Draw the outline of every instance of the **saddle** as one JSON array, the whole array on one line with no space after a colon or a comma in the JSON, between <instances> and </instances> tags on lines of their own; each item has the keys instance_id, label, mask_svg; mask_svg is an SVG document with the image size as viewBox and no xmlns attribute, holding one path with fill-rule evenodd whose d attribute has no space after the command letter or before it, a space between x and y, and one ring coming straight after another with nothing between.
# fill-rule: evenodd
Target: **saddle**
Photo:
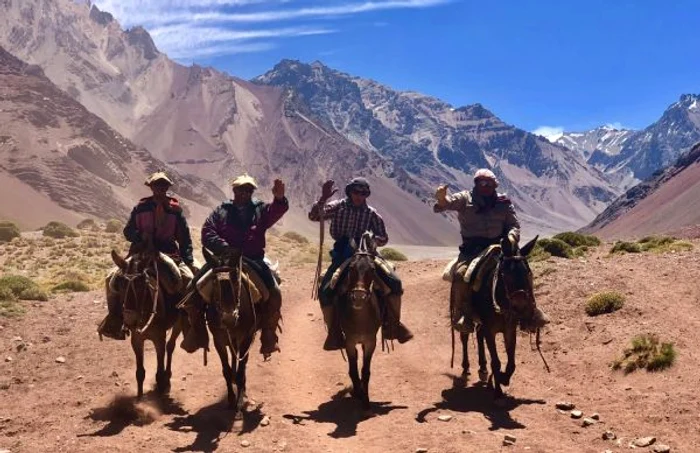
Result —
<instances>
[{"instance_id":1,"label":"saddle","mask_svg":"<svg viewBox=\"0 0 700 453\"><path fill-rule=\"evenodd\" d=\"M470 285L473 292L478 292L485 276L488 271L492 268L491 264L495 263L495 259L501 253L501 248L499 244L494 244L485 249L470 262L459 262L457 257L448 263L443 272L443 280L450 282L454 281L455 277L459 277L466 283Z\"/></svg>"},{"instance_id":2,"label":"saddle","mask_svg":"<svg viewBox=\"0 0 700 453\"><path fill-rule=\"evenodd\" d=\"M158 256L159 274L158 272L159 283L168 295L177 295L183 288L183 278L179 267L171 257L163 253L159 252ZM115 267L108 276L108 285L109 291L116 293L118 292L115 286L115 278L122 273L121 269ZM127 263L130 263L133 258L131 256L126 258Z\"/></svg>"},{"instance_id":3,"label":"saddle","mask_svg":"<svg viewBox=\"0 0 700 453\"><path fill-rule=\"evenodd\" d=\"M346 271L352 258L348 258L338 267L329 281L328 286L331 290L335 290L338 285L346 274ZM388 275L395 270L394 264L378 256L374 256L373 259L375 265ZM379 291L382 295L386 295L390 294L391 290L384 282L379 279Z\"/></svg>"},{"instance_id":4,"label":"saddle","mask_svg":"<svg viewBox=\"0 0 700 453\"><path fill-rule=\"evenodd\" d=\"M241 278L241 282L243 286L243 290L249 289L252 302L258 304L268 300L270 293L263 280L257 272L244 263ZM214 297L215 291L218 291L217 275L210 269L196 282L196 290L206 303L211 303Z\"/></svg>"}]
</instances>

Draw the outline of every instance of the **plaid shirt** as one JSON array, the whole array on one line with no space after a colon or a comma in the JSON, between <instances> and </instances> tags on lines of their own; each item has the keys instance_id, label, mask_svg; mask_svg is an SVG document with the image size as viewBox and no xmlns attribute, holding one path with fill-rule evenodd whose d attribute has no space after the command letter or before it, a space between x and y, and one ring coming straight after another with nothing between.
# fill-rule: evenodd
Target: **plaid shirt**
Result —
<instances>
[{"instance_id":1,"label":"plaid shirt","mask_svg":"<svg viewBox=\"0 0 700 453\"><path fill-rule=\"evenodd\" d=\"M388 241L388 237L383 219L375 209L365 203L358 207L354 206L350 200L346 198L332 201L325 205L325 208L318 202L313 205L308 216L311 221L320 221L322 211L324 219L330 219L330 233L333 239L338 240L345 237L346 238L353 239L358 242L364 232L369 230L373 232L377 246L384 246Z\"/></svg>"}]
</instances>

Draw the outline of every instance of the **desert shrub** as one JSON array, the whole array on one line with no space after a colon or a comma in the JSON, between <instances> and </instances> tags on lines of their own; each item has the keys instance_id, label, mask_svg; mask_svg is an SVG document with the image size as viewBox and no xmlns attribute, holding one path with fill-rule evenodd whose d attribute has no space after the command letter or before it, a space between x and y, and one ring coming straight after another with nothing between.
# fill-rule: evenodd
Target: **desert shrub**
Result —
<instances>
[{"instance_id":1,"label":"desert shrub","mask_svg":"<svg viewBox=\"0 0 700 453\"><path fill-rule=\"evenodd\" d=\"M21 235L21 233L18 226L12 222L6 221L0 221L0 243L12 241L15 238L19 238Z\"/></svg>"},{"instance_id":2,"label":"desert shrub","mask_svg":"<svg viewBox=\"0 0 700 453\"><path fill-rule=\"evenodd\" d=\"M553 239L558 239L563 241L573 247L588 246L597 246L601 244L600 239L595 236L591 235L587 235L579 233L573 232L564 232L558 234L553 237Z\"/></svg>"},{"instance_id":3,"label":"desert shrub","mask_svg":"<svg viewBox=\"0 0 700 453\"><path fill-rule=\"evenodd\" d=\"M76 228L82 230L95 230L97 227L96 222L92 219L87 218L83 220L77 224Z\"/></svg>"},{"instance_id":4,"label":"desert shrub","mask_svg":"<svg viewBox=\"0 0 700 453\"><path fill-rule=\"evenodd\" d=\"M0 278L0 289L7 298L8 293L12 293L13 298L27 300L48 300L48 295L32 280L26 277L18 275L6 275Z\"/></svg>"},{"instance_id":5,"label":"desert shrub","mask_svg":"<svg viewBox=\"0 0 700 453\"><path fill-rule=\"evenodd\" d=\"M667 236L647 236L638 241L642 251L647 251L659 253L693 250L693 246L690 242L677 240L675 238Z\"/></svg>"},{"instance_id":6,"label":"desert shrub","mask_svg":"<svg viewBox=\"0 0 700 453\"><path fill-rule=\"evenodd\" d=\"M590 316L597 316L602 314L611 313L620 309L621 309L624 304L624 296L618 292L612 291L596 293L588 299L585 308L586 313Z\"/></svg>"},{"instance_id":7,"label":"desert shrub","mask_svg":"<svg viewBox=\"0 0 700 453\"><path fill-rule=\"evenodd\" d=\"M378 251L384 259L394 261L407 261L408 257L400 251L394 248L386 247Z\"/></svg>"},{"instance_id":8,"label":"desert shrub","mask_svg":"<svg viewBox=\"0 0 700 453\"><path fill-rule=\"evenodd\" d=\"M571 246L567 243L559 239L548 239L539 239L537 244L543 251L548 253L552 256L560 257L565 258L569 258L573 257L573 250Z\"/></svg>"},{"instance_id":9,"label":"desert shrub","mask_svg":"<svg viewBox=\"0 0 700 453\"><path fill-rule=\"evenodd\" d=\"M610 251L611 254L637 253L640 253L642 250L640 244L631 242L623 241L617 241L613 246Z\"/></svg>"},{"instance_id":10,"label":"desert shrub","mask_svg":"<svg viewBox=\"0 0 700 453\"><path fill-rule=\"evenodd\" d=\"M693 250L694 246L693 244L687 241L683 241L679 240L672 243L666 246L666 250L676 252L682 251L686 251Z\"/></svg>"},{"instance_id":11,"label":"desert shrub","mask_svg":"<svg viewBox=\"0 0 700 453\"><path fill-rule=\"evenodd\" d=\"M57 239L68 237L77 237L80 235L68 226L60 222L52 221L47 224L43 229L43 235L49 237Z\"/></svg>"},{"instance_id":12,"label":"desert shrub","mask_svg":"<svg viewBox=\"0 0 700 453\"><path fill-rule=\"evenodd\" d=\"M23 315L25 311L24 307L14 299L3 299L2 291L0 291L0 317L17 317Z\"/></svg>"},{"instance_id":13,"label":"desert shrub","mask_svg":"<svg viewBox=\"0 0 700 453\"><path fill-rule=\"evenodd\" d=\"M52 288L53 291L78 292L85 292L90 291L90 287L85 283L81 281L77 280L67 280L57 285Z\"/></svg>"},{"instance_id":14,"label":"desert shrub","mask_svg":"<svg viewBox=\"0 0 700 453\"><path fill-rule=\"evenodd\" d=\"M644 334L635 337L632 341L632 347L628 348L623 351L623 357L613 362L612 368L616 370L622 369L626 373L630 373L638 369L647 369L647 371L659 371L672 366L676 358L676 353L673 343L660 343L658 338L654 335L648 334Z\"/></svg>"},{"instance_id":15,"label":"desert shrub","mask_svg":"<svg viewBox=\"0 0 700 453\"><path fill-rule=\"evenodd\" d=\"M309 243L309 240L304 236L294 231L288 231L284 233L283 232L282 237L287 239L293 242L296 242L301 244L305 244Z\"/></svg>"},{"instance_id":16,"label":"desert shrub","mask_svg":"<svg viewBox=\"0 0 700 453\"><path fill-rule=\"evenodd\" d=\"M111 219L106 222L105 227L105 232L110 233L118 233L122 231L124 227L124 223L117 219Z\"/></svg>"}]
</instances>

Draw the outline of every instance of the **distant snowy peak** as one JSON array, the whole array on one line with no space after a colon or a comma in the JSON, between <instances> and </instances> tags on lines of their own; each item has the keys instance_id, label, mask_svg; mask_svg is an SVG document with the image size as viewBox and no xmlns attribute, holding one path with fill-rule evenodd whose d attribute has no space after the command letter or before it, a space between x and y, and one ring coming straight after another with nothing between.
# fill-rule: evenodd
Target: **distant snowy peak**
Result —
<instances>
[{"instance_id":1,"label":"distant snowy peak","mask_svg":"<svg viewBox=\"0 0 700 453\"><path fill-rule=\"evenodd\" d=\"M579 132L565 132L554 142L577 152L588 160L595 154L601 154L612 156L619 154L624 144L634 132L634 131L609 125L604 125L589 131Z\"/></svg>"}]
</instances>

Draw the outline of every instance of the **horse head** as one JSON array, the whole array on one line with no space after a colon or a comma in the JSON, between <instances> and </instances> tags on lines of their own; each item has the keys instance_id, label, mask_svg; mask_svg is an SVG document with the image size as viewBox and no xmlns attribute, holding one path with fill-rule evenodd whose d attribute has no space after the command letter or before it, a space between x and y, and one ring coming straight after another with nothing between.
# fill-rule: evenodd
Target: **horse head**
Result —
<instances>
[{"instance_id":1,"label":"horse head","mask_svg":"<svg viewBox=\"0 0 700 453\"><path fill-rule=\"evenodd\" d=\"M522 319L527 319L532 316L535 308L535 303L533 281L533 275L528 263L527 257L534 247L538 237L535 237L521 248L513 244L507 239L501 240L501 253L497 270L498 273L497 278L502 284L506 304L514 313L517 318Z\"/></svg>"},{"instance_id":2,"label":"horse head","mask_svg":"<svg viewBox=\"0 0 700 453\"><path fill-rule=\"evenodd\" d=\"M374 259L376 255L376 247L373 234L367 230L362 236L348 265L348 273L343 287L340 292L347 295L354 309L361 309L364 303L371 301L371 297L379 278L376 271L376 267Z\"/></svg>"},{"instance_id":3,"label":"horse head","mask_svg":"<svg viewBox=\"0 0 700 453\"><path fill-rule=\"evenodd\" d=\"M148 329L157 311L157 305L162 296L159 291L156 257L150 253L137 253L126 259L120 256L116 251L112 250L111 255L113 261L119 269L114 275L110 283L110 290L121 296L125 324L130 330L138 329L139 334Z\"/></svg>"},{"instance_id":4,"label":"horse head","mask_svg":"<svg viewBox=\"0 0 700 453\"><path fill-rule=\"evenodd\" d=\"M241 302L241 293L243 286L241 281L242 277L242 250L230 248L223 253L217 256L210 252L207 248L203 248L203 255L207 263L211 266L214 279L218 289L213 292L212 303L221 316L222 321L227 325L235 325L238 321Z\"/></svg>"}]
</instances>

